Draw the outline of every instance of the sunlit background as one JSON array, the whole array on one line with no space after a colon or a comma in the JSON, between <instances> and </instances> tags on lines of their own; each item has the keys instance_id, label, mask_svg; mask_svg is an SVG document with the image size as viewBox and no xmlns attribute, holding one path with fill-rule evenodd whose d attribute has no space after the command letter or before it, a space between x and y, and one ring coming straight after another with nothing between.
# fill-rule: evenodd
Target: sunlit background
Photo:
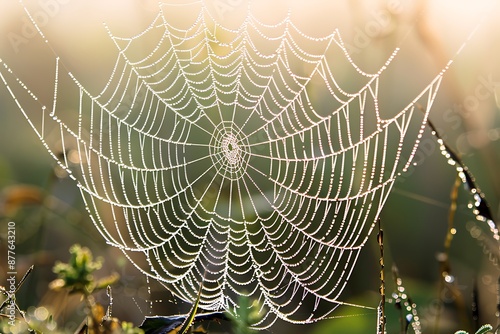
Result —
<instances>
[{"instance_id":1,"label":"sunlit background","mask_svg":"<svg viewBox=\"0 0 500 334\"><path fill-rule=\"evenodd\" d=\"M254 0L249 7L248 0L206 0L206 5L214 17L228 27L239 27L249 8L261 21L271 24L281 21L290 10L293 21L308 35L323 36L338 29L354 62L366 72L376 72L398 46L401 50L381 80L380 104L383 115L391 116L403 108L452 60L431 113L430 118L450 147L458 153L475 176L491 207L494 216L499 218L500 182L500 6L487 0L435 1L416 0L362 1L274 1ZM172 301L170 296L132 267L118 250L106 245L88 217L75 184L60 172L24 118L2 83L0 83L0 239L1 262L0 285L5 285L6 224L15 220L17 228L17 270L21 274L33 263L36 268L18 294L19 305L26 310L31 306L45 306L53 313L60 327L75 328L83 313L79 300L49 291L48 283L56 277L50 270L56 260L67 260L69 247L76 242L84 245L106 260L102 275L115 271L120 273L122 280L116 288L113 315L139 324L145 315L160 312L173 314L185 311L185 307ZM394 190L381 215L382 228L385 232L386 278L388 296L396 287L391 275L391 265L396 264L406 290L416 304L425 334L439 327L439 333L449 333L458 329L473 330L476 323L495 324L498 266L493 265L483 247L469 232L474 218L467 206L471 199L467 191L460 187L454 224L455 233L449 255L448 282L443 288L439 258L444 249L455 171L440 154L438 144L427 130L415 158L416 165L396 181ZM93 94L99 93L110 76L118 51L109 37L107 29L117 36L133 36L143 31L158 14L158 1L111 0L107 1L50 0L24 1L48 40L48 45L38 36L18 0L0 1L0 57L47 105L51 105L54 86L55 52L65 67ZM379 301L378 247L374 233L364 250L345 292L345 300L375 307ZM361 309L358 316L328 320L304 327L280 322L269 330L274 333L324 333L328 330L343 333L370 333L375 331L375 312ZM395 304L387 304L389 333L398 332L400 316ZM479 320L475 322L471 313L472 295L475 284L479 292ZM182 17L171 17L176 24L182 25L186 20ZM333 314L342 316L342 306ZM108 303L104 293L98 300ZM173 5L183 1L163 1Z\"/></svg>"}]
</instances>

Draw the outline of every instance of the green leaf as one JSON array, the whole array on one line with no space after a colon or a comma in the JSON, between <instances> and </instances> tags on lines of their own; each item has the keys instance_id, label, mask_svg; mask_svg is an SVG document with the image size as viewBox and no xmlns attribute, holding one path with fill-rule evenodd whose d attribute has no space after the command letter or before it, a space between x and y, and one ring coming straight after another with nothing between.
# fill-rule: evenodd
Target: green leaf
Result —
<instances>
[{"instance_id":1,"label":"green leaf","mask_svg":"<svg viewBox=\"0 0 500 334\"><path fill-rule=\"evenodd\" d=\"M174 329L179 328L186 319L189 316L183 315L178 315L174 316L154 316L146 317L142 324L138 327L144 330L145 334L167 334L173 331ZM223 320L229 320L225 313L221 312L213 312L207 313L196 314L193 321L195 323L200 321Z\"/></svg>"},{"instance_id":2,"label":"green leaf","mask_svg":"<svg viewBox=\"0 0 500 334\"><path fill-rule=\"evenodd\" d=\"M490 331L494 329L493 328L491 325L487 324L483 325L481 328L480 327L476 333L477 334L485 334Z\"/></svg>"}]
</instances>

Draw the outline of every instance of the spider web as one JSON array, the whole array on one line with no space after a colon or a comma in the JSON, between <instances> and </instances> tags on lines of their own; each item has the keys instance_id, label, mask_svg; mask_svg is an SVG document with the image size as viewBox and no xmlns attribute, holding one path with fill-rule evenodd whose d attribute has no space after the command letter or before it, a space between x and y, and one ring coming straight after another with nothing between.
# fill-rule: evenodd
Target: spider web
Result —
<instances>
[{"instance_id":1,"label":"spider web","mask_svg":"<svg viewBox=\"0 0 500 334\"><path fill-rule=\"evenodd\" d=\"M442 72L405 108L392 117L382 118L378 103L379 78L396 53L374 74L365 73L351 60L337 31L320 38L308 36L300 30L288 16L277 24L265 24L249 13L239 28L231 29L218 24L201 2L189 5L196 16L188 28L177 27L167 17L173 7L163 6L158 16L144 32L129 39L110 35L119 50L116 62L108 82L99 94L93 95L56 59L53 105L33 110L26 101L39 99L2 63L0 77L45 147L79 187L92 221L108 244L118 248L145 274L165 284L175 295L188 302L195 301L201 285L200 307L209 310L232 310L238 306L238 297L243 295L258 299L265 315L254 327L268 327L278 318L297 323L308 323L327 317L340 305L359 306L343 302L340 298L360 253L372 231L396 177L409 168L442 76ZM347 87L336 79L338 69L349 72L358 87ZM425 112L415 109L418 102Z\"/></svg>"}]
</instances>

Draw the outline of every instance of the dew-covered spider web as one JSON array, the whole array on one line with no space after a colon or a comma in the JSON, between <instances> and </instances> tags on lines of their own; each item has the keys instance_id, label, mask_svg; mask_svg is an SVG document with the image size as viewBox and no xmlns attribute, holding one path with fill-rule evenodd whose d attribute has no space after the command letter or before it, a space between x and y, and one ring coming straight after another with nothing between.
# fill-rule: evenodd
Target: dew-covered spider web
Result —
<instances>
[{"instance_id":1,"label":"dew-covered spider web","mask_svg":"<svg viewBox=\"0 0 500 334\"><path fill-rule=\"evenodd\" d=\"M110 36L118 49L115 65L108 82L99 94L91 94L55 55L54 99L51 105L37 105L37 96L15 76L5 63L1 64L1 78L45 147L78 185L92 221L107 243L118 248L145 274L161 282L183 301L194 302L201 286L200 307L207 310L235 310L240 295L254 297L262 307L264 318L253 326L268 327L279 318L296 323L307 323L330 316L337 306L364 307L343 302L342 295L360 253L372 231L396 178L409 167L441 79L442 72L406 107L389 118L382 118L378 103L379 79L397 52L393 53L377 73L366 73L351 60L337 31L321 38L308 36L297 27L289 15L277 24L265 24L249 12L239 29L230 29L220 24L200 2L188 5L195 14L188 28L178 26L168 19L172 7L162 6L158 16L144 32L130 38ZM347 85L337 79L339 70L354 79Z\"/></svg>"}]
</instances>

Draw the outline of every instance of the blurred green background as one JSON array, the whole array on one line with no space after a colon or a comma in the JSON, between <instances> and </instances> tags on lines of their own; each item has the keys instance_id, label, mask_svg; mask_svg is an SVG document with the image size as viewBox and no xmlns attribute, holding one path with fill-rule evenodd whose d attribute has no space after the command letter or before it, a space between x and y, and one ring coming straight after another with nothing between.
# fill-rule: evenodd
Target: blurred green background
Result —
<instances>
[{"instance_id":1,"label":"blurred green background","mask_svg":"<svg viewBox=\"0 0 500 334\"><path fill-rule=\"evenodd\" d=\"M500 6L491 1L421 1L417 0L399 1L275 1L254 0L252 7L256 16L265 22L274 23L283 18L290 8L294 22L308 34L321 36L338 28L354 62L367 73L377 71L397 46L402 50L384 75L380 89L380 108L391 115L400 110L438 74L450 58L455 61L446 74L430 117L452 149L458 152L473 173L490 204L494 216L499 217L500 185L499 160L500 154ZM80 243L106 259L102 276L115 271L121 274L121 284L115 288L114 315L138 323L150 312L174 313L185 312L186 306L171 301L172 297L153 283L147 281L118 251L105 244L87 216L77 188L71 180L58 176L60 172L19 111L4 86L0 83L0 251L6 255L6 222L15 221L17 230L17 269L20 274L34 263L35 270L17 296L21 307L48 305L60 323L72 328L82 314L78 300L48 291L48 283L56 277L50 270L56 260L67 260L70 245ZM456 280L440 292L440 270L437 254L444 250L451 191L456 177L455 169L448 165L430 131L426 131L415 159L417 166L398 179L381 216L385 237L387 293L391 294L395 287L390 270L393 263L397 265L406 290L416 303L425 333L434 331L438 306L442 304L438 333L449 333L461 328L472 330L474 325L470 309L473 286L477 284L479 295L480 323L495 323L498 266L493 266L479 243L471 237L466 226L475 220L467 206L471 199L462 186L459 191L455 221L456 232L450 250L450 272ZM116 57L116 51L102 23L106 23L116 36L132 36L144 30L158 13L158 2L142 0L84 1L72 0L34 1L25 1L28 10L40 17L40 26L66 67L93 93L99 92L108 78ZM43 99L50 101L54 82L54 64L49 48L28 27L27 17L17 0L0 1L0 57ZM344 300L374 306L378 304L378 246L374 235L365 248L348 285ZM376 314L372 311L361 310L357 316L334 319L307 326L297 326L281 322L270 330L274 333L324 333L328 331L342 333L374 333ZM247 1L206 0L207 8L224 24L233 25L248 7ZM399 332L399 313L393 305L387 304L389 333ZM5 258L1 255L0 286L5 284ZM466 40L464 50L456 53ZM343 308L333 314L342 316ZM105 304L107 297L103 295L99 297Z\"/></svg>"}]
</instances>

